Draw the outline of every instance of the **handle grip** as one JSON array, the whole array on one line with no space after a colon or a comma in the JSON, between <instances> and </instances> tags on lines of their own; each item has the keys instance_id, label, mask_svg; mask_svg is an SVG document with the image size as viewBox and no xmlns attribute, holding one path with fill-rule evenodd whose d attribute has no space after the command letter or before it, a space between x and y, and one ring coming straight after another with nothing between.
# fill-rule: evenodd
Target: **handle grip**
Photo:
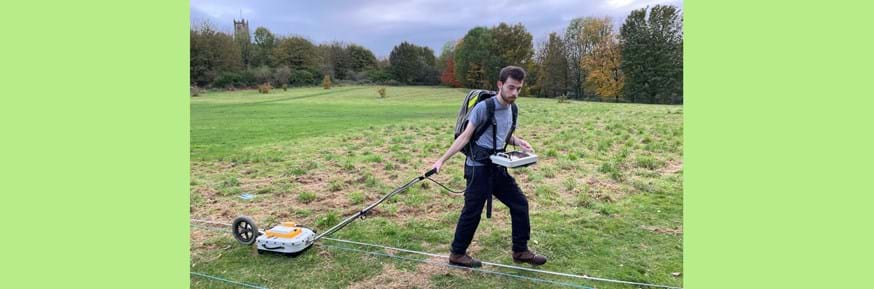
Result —
<instances>
[{"instance_id":1,"label":"handle grip","mask_svg":"<svg viewBox=\"0 0 874 289\"><path fill-rule=\"evenodd\" d=\"M424 175L426 178L437 173L437 169L436 168L432 168L432 169L425 173L425 175Z\"/></svg>"}]
</instances>

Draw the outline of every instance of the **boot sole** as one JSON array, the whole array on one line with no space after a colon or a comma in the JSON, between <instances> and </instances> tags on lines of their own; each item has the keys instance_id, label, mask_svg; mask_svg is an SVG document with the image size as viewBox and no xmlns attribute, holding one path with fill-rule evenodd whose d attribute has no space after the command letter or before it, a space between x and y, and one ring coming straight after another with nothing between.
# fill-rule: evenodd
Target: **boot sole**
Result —
<instances>
[{"instance_id":1,"label":"boot sole","mask_svg":"<svg viewBox=\"0 0 874 289\"><path fill-rule=\"evenodd\" d=\"M547 262L545 262L542 264L538 264L531 262L518 260L514 259L513 262L517 264L529 264L534 266L538 266L543 265Z\"/></svg>"},{"instance_id":2,"label":"boot sole","mask_svg":"<svg viewBox=\"0 0 874 289\"><path fill-rule=\"evenodd\" d=\"M471 264L471 265L449 261L450 264L452 265L464 267L469 268L478 268L482 266L482 264Z\"/></svg>"}]
</instances>

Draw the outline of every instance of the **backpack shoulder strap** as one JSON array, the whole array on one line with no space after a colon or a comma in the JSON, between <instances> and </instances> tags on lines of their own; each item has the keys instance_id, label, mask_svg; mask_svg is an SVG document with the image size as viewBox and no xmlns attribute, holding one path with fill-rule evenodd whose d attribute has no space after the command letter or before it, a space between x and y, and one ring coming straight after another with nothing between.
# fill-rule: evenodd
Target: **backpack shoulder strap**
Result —
<instances>
[{"instance_id":1,"label":"backpack shoulder strap","mask_svg":"<svg viewBox=\"0 0 874 289\"><path fill-rule=\"evenodd\" d=\"M474 134L471 140L472 142L476 142L481 136L485 132L489 125L495 123L494 115L495 107L495 103L490 99L486 99L488 100L483 101L486 106L486 111L487 115L486 120L482 123L476 124L477 126L474 132Z\"/></svg>"},{"instance_id":2,"label":"backpack shoulder strap","mask_svg":"<svg viewBox=\"0 0 874 289\"><path fill-rule=\"evenodd\" d=\"M509 143L516 128L517 124L518 108L517 106L514 102L511 106L512 116L512 124L506 137L504 149L506 149L506 147Z\"/></svg>"},{"instance_id":3,"label":"backpack shoulder strap","mask_svg":"<svg viewBox=\"0 0 874 289\"><path fill-rule=\"evenodd\" d=\"M516 128L518 112L518 108L516 104L514 102L511 106L512 114L512 128L511 132Z\"/></svg>"},{"instance_id":4,"label":"backpack shoulder strap","mask_svg":"<svg viewBox=\"0 0 874 289\"><path fill-rule=\"evenodd\" d=\"M492 149L493 147L493 154L497 153L496 136L497 128L497 124L496 119L494 115L495 113L496 101L493 97L487 101L487 110L489 122L486 122L491 124L493 129L492 128L493 133L492 134L493 144Z\"/></svg>"},{"instance_id":5,"label":"backpack shoulder strap","mask_svg":"<svg viewBox=\"0 0 874 289\"><path fill-rule=\"evenodd\" d=\"M490 122L494 122L494 113L496 108L495 101L494 99L489 99L486 103L487 108L487 112Z\"/></svg>"}]
</instances>

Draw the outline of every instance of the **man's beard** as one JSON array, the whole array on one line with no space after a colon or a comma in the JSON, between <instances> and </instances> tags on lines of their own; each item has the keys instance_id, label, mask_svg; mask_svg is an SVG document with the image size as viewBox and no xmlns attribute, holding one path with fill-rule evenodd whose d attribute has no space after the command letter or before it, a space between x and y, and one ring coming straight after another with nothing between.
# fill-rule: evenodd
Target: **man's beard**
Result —
<instances>
[{"instance_id":1,"label":"man's beard","mask_svg":"<svg viewBox=\"0 0 874 289\"><path fill-rule=\"evenodd\" d=\"M506 97L505 97L503 92L499 93L499 94L502 100L505 104L511 104L515 101L511 101Z\"/></svg>"}]
</instances>

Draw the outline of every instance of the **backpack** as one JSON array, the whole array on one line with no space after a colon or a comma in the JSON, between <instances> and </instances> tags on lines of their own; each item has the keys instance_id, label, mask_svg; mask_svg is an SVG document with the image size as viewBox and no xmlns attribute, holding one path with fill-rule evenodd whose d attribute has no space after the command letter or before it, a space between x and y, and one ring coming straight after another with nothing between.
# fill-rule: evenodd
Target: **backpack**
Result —
<instances>
[{"instance_id":1,"label":"backpack","mask_svg":"<svg viewBox=\"0 0 874 289\"><path fill-rule=\"evenodd\" d=\"M482 90L471 90L464 99L458 112L454 135L455 140L466 129L469 122L468 118L470 111L474 108L477 103L487 100L498 94L494 91ZM493 101L486 101L488 121L478 124L474 131L473 135L466 146L460 150L466 156L470 157L476 142L487 129L490 123L493 127L493 133L496 134L497 128L497 124L494 116L495 106ZM504 148L500 150L504 150L512 135L516 127L518 109L515 103L511 105L512 117L512 125L507 135ZM493 153L498 151L498 147L493 147ZM493 138L496 143L496 137Z\"/></svg>"}]
</instances>

